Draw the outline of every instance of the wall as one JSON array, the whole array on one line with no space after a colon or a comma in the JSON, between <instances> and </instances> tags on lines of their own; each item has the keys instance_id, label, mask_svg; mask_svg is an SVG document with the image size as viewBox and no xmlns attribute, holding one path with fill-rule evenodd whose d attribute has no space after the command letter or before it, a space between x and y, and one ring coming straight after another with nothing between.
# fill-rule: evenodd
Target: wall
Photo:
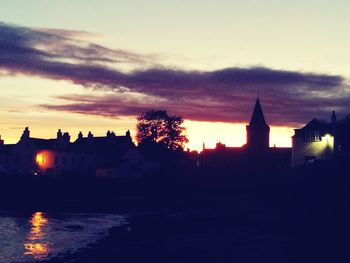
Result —
<instances>
[{"instance_id":1,"label":"wall","mask_svg":"<svg viewBox=\"0 0 350 263\"><path fill-rule=\"evenodd\" d=\"M321 137L321 141L306 141L301 137L293 137L292 144L293 144L292 149L292 163L294 167L306 164L306 160L305 157L310 156L315 156L315 160L325 160L333 158L334 142L334 137L330 135L326 135Z\"/></svg>"}]
</instances>

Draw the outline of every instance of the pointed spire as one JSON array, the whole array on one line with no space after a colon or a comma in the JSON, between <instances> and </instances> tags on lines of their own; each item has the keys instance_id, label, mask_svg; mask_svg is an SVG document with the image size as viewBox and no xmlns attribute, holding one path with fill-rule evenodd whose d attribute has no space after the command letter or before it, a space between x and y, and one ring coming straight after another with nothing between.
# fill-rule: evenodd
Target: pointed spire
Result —
<instances>
[{"instance_id":1,"label":"pointed spire","mask_svg":"<svg viewBox=\"0 0 350 263\"><path fill-rule=\"evenodd\" d=\"M260 101L258 96L257 98L254 109L250 122L250 126L264 125L267 126L264 116L261 106Z\"/></svg>"}]
</instances>

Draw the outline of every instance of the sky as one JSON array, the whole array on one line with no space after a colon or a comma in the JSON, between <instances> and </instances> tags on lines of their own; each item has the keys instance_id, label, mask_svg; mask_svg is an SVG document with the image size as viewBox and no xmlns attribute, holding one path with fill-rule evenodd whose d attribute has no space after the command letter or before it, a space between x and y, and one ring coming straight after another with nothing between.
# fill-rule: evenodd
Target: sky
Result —
<instances>
[{"instance_id":1,"label":"sky","mask_svg":"<svg viewBox=\"0 0 350 263\"><path fill-rule=\"evenodd\" d=\"M340 118L350 113L350 48L350 38L348 32L350 25L350 2L344 0L324 1L320 0L286 1L277 0L253 1L228 1L224 0L208 1L189 0L183 1L150 0L146 1L78 0L33 0L29 1L1 0L0 6L0 133L7 143L15 143L19 138L25 126L29 126L33 137L53 138L58 128L69 132L74 140L80 130L86 134L90 130L96 135L103 135L108 129L123 135L128 128L135 135L136 117L149 109L166 109L170 115L181 115L185 120L190 149L201 149L204 141L206 147L213 147L219 141L229 146L242 146L246 141L245 127L249 122L258 93L268 123L271 127L270 145L290 146L294 128L300 128L314 117L329 120L333 109Z\"/></svg>"}]
</instances>

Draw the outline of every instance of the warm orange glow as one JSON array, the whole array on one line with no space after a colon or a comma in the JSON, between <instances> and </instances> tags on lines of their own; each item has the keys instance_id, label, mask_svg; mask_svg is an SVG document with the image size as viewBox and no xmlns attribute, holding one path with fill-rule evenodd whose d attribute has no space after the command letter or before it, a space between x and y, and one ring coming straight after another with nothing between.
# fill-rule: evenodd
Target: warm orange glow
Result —
<instances>
[{"instance_id":1,"label":"warm orange glow","mask_svg":"<svg viewBox=\"0 0 350 263\"><path fill-rule=\"evenodd\" d=\"M190 142L185 146L191 150L196 150L201 151L204 143L206 148L215 148L217 142L220 142L224 144L229 147L240 147L246 143L246 124L238 123L205 122L193 121L185 121L185 126L187 129L187 135ZM294 132L293 127L271 126L270 133L270 147L276 146L279 147L291 147L291 137Z\"/></svg>"},{"instance_id":2,"label":"warm orange glow","mask_svg":"<svg viewBox=\"0 0 350 263\"><path fill-rule=\"evenodd\" d=\"M37 243L35 244L27 243L29 244L24 244L24 247L26 251L24 254L27 255L32 255L33 257L34 258L38 260L41 259L45 258L49 253L49 246L46 244Z\"/></svg>"},{"instance_id":3,"label":"warm orange glow","mask_svg":"<svg viewBox=\"0 0 350 263\"><path fill-rule=\"evenodd\" d=\"M187 133L189 142L185 147L194 150L202 150L203 141L207 148L215 148L217 142L221 142L229 146L239 147L246 143L246 123L234 123L212 122L196 121L186 120L184 125L187 129ZM119 123L114 122L109 119L101 118L90 116L79 115L79 121L73 118L75 115L64 115L68 119L61 120L63 114L56 114L54 120L59 119L62 127L67 127L66 129L74 137L78 132L82 130L85 136L92 128L95 136L105 136L106 131L111 129L111 127L119 126L118 130L123 131L130 129L132 135L136 135L135 127L137 122L132 118L122 118ZM291 147L291 137L294 133L294 127L280 126L271 126L270 135L270 146L285 147ZM35 133L35 137L50 138L57 132L57 122L52 122L51 118L42 122L30 125L31 132ZM16 134L13 133L14 131L0 125L1 128L7 132L1 135L12 135L5 138L5 143L16 143L21 135L22 128L18 130ZM51 165L37 167L40 169L52 168ZM51 162L55 158L49 157L46 161ZM91 118L93 118L94 128L91 127ZM41 161L40 157L36 162Z\"/></svg>"},{"instance_id":4,"label":"warm orange glow","mask_svg":"<svg viewBox=\"0 0 350 263\"><path fill-rule=\"evenodd\" d=\"M42 259L50 253L50 247L49 245L42 242L42 240L45 236L45 227L47 226L48 222L48 221L45 217L44 213L40 212L37 212L32 215L30 222L31 224L31 228L30 232L27 237L27 241L24 245L25 253L23 254L28 255L32 255L34 259L38 259L36 260Z\"/></svg>"},{"instance_id":5,"label":"warm orange glow","mask_svg":"<svg viewBox=\"0 0 350 263\"><path fill-rule=\"evenodd\" d=\"M44 217L42 212L37 212L33 214L33 215L30 222L31 222L32 226L31 231L28 237L29 240L35 240L40 239L42 238L44 234L42 230L42 229L47 223L47 219Z\"/></svg>"},{"instance_id":6,"label":"warm orange glow","mask_svg":"<svg viewBox=\"0 0 350 263\"><path fill-rule=\"evenodd\" d=\"M54 153L51 151L47 150L43 150L43 151L38 152L35 157L36 163L38 167L40 170L44 170L48 168L53 168L54 164Z\"/></svg>"},{"instance_id":7,"label":"warm orange glow","mask_svg":"<svg viewBox=\"0 0 350 263\"><path fill-rule=\"evenodd\" d=\"M196 150L201 151L204 143L206 148L215 148L217 142L220 142L226 144L226 146L231 146L240 147L246 143L245 126L244 124L237 124L217 122L209 122L189 121L185 121L184 125L187 129L187 135L190 142L185 146L191 150Z\"/></svg>"},{"instance_id":8,"label":"warm orange glow","mask_svg":"<svg viewBox=\"0 0 350 263\"><path fill-rule=\"evenodd\" d=\"M292 137L294 133L294 129L293 127L279 126L271 126L270 133L270 147L272 147L276 145L278 147L290 147L292 146L292 142L291 137Z\"/></svg>"},{"instance_id":9,"label":"warm orange glow","mask_svg":"<svg viewBox=\"0 0 350 263\"><path fill-rule=\"evenodd\" d=\"M36 156L36 163L40 166L42 166L44 163L45 159L45 155L42 153L38 153Z\"/></svg>"}]
</instances>

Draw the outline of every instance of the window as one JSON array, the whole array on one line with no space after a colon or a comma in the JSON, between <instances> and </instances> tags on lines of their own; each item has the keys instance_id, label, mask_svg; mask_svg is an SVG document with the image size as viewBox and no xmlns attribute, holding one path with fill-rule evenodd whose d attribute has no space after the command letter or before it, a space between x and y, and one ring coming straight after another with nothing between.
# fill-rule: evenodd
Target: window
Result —
<instances>
[{"instance_id":1,"label":"window","mask_svg":"<svg viewBox=\"0 0 350 263\"><path fill-rule=\"evenodd\" d=\"M310 142L321 141L321 135L319 131L317 130L309 130L311 131L306 131L305 134L304 140Z\"/></svg>"}]
</instances>

